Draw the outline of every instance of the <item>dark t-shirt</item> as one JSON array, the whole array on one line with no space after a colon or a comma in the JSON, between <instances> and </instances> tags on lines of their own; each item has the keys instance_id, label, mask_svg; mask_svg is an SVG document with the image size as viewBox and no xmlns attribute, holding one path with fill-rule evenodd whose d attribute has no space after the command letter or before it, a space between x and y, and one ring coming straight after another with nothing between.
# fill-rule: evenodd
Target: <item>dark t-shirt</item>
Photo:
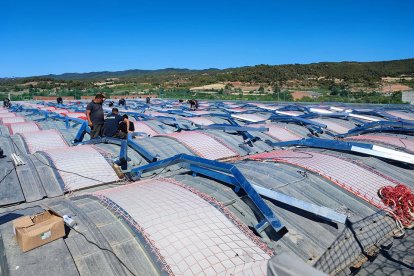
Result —
<instances>
[{"instance_id":1,"label":"dark t-shirt","mask_svg":"<svg viewBox=\"0 0 414 276\"><path fill-rule=\"evenodd\" d=\"M110 113L106 118L105 120L104 127L103 135L109 137L111 137L118 133L119 126L120 122L124 121L123 120L123 117L117 114Z\"/></svg>"},{"instance_id":2,"label":"dark t-shirt","mask_svg":"<svg viewBox=\"0 0 414 276\"><path fill-rule=\"evenodd\" d=\"M86 110L90 110L91 111L90 118L92 122L93 125L100 125L104 124L104 113L103 109L102 104L99 104L92 101L87 105Z\"/></svg>"},{"instance_id":3,"label":"dark t-shirt","mask_svg":"<svg viewBox=\"0 0 414 276\"><path fill-rule=\"evenodd\" d=\"M127 130L127 123L123 121L119 124L119 130L125 133L129 132ZM134 123L131 120L129 126L129 131L135 131Z\"/></svg>"}]
</instances>

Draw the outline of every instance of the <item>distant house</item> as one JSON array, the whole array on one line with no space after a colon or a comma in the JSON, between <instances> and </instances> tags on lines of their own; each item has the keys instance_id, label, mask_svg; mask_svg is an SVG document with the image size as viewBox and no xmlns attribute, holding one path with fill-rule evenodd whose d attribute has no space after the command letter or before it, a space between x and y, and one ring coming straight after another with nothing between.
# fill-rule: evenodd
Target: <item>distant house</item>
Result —
<instances>
[{"instance_id":1,"label":"distant house","mask_svg":"<svg viewBox=\"0 0 414 276\"><path fill-rule=\"evenodd\" d=\"M411 104L414 104L414 90L410 90L412 91L406 91L402 92L402 100L403 102L407 102Z\"/></svg>"}]
</instances>

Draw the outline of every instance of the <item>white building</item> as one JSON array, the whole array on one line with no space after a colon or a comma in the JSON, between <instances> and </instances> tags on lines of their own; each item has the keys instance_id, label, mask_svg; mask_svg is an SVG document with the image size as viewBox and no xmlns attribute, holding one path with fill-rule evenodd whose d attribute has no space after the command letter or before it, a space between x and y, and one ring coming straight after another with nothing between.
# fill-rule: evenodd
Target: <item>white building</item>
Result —
<instances>
[{"instance_id":1,"label":"white building","mask_svg":"<svg viewBox=\"0 0 414 276\"><path fill-rule=\"evenodd\" d=\"M405 102L409 102L410 104L414 104L414 90L410 90L412 91L406 91L402 92L402 101Z\"/></svg>"}]
</instances>

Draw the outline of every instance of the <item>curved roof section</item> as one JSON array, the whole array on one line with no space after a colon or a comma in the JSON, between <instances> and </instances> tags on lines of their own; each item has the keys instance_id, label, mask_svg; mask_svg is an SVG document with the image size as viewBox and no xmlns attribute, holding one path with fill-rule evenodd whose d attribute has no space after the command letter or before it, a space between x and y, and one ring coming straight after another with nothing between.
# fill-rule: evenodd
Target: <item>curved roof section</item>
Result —
<instances>
[{"instance_id":1,"label":"curved roof section","mask_svg":"<svg viewBox=\"0 0 414 276\"><path fill-rule=\"evenodd\" d=\"M196 275L203 272L207 274L237 274L262 275L266 273L267 260L271 257L263 249L267 246L259 241L249 229L243 225L221 205L213 199L193 189L189 189L181 183L167 179L157 179L138 182L125 186L108 190L96 192L95 195L101 197L105 205L116 213L122 216L142 234L162 261L166 263L165 268L170 275Z\"/></svg>"},{"instance_id":2,"label":"curved roof section","mask_svg":"<svg viewBox=\"0 0 414 276\"><path fill-rule=\"evenodd\" d=\"M389 110L391 111L386 111L386 113L387 113L398 118L400 118L406 120L414 120L414 113L410 112L398 111L393 111Z\"/></svg>"},{"instance_id":3,"label":"curved roof section","mask_svg":"<svg viewBox=\"0 0 414 276\"><path fill-rule=\"evenodd\" d=\"M238 156L237 152L227 146L220 141L216 138L205 133L194 131L189 132L182 132L163 135L163 137L167 137L178 141L182 143L198 155L204 158L217 160L220 159L225 159Z\"/></svg>"},{"instance_id":4,"label":"curved roof section","mask_svg":"<svg viewBox=\"0 0 414 276\"><path fill-rule=\"evenodd\" d=\"M395 180L388 177L373 169L343 158L336 156L303 150L302 151L282 150L278 150L267 153L259 154L250 157L250 158L260 160L272 160L278 162L283 162L307 169L327 178L334 183L377 207L381 208L385 208L378 194L379 189L385 186L395 186L399 183Z\"/></svg>"},{"instance_id":5,"label":"curved roof section","mask_svg":"<svg viewBox=\"0 0 414 276\"><path fill-rule=\"evenodd\" d=\"M346 140L364 141L377 143L391 146L404 150L408 152L414 153L414 139L411 137L394 136L388 135L377 135L363 134L365 135L351 136L346 138Z\"/></svg>"},{"instance_id":6,"label":"curved roof section","mask_svg":"<svg viewBox=\"0 0 414 276\"><path fill-rule=\"evenodd\" d=\"M57 148L43 151L42 153L50 159L60 177L65 192L82 189L85 188L110 183L118 180L118 176L107 161L105 159L94 147L87 145L82 146L63 148Z\"/></svg>"},{"instance_id":7,"label":"curved roof section","mask_svg":"<svg viewBox=\"0 0 414 276\"><path fill-rule=\"evenodd\" d=\"M311 121L326 125L328 130L332 131L339 134L343 134L348 132L350 130L355 127L355 125L351 125L344 120L333 119L317 118L313 118L315 119L311 119Z\"/></svg>"},{"instance_id":8,"label":"curved roof section","mask_svg":"<svg viewBox=\"0 0 414 276\"><path fill-rule=\"evenodd\" d=\"M6 111L2 113L0 113L0 119L5 118L9 118L16 117L16 114L11 112Z\"/></svg>"},{"instance_id":9,"label":"curved roof section","mask_svg":"<svg viewBox=\"0 0 414 276\"><path fill-rule=\"evenodd\" d=\"M19 116L16 116L12 117L6 117L0 118L0 121L3 125L15 123L24 122L26 121L24 117Z\"/></svg>"},{"instance_id":10,"label":"curved roof section","mask_svg":"<svg viewBox=\"0 0 414 276\"><path fill-rule=\"evenodd\" d=\"M29 122L25 122L13 123L8 126L10 131L11 136L13 134L14 134L30 132L39 131L40 129L37 123L36 123L32 121L27 121Z\"/></svg>"},{"instance_id":11,"label":"curved roof section","mask_svg":"<svg viewBox=\"0 0 414 276\"><path fill-rule=\"evenodd\" d=\"M56 130L51 129L49 130L42 130L31 132L26 132L18 134L22 137L24 142L29 153L34 153L38 151L43 151L51 149L60 148L67 148L69 147L65 140L60 133Z\"/></svg>"},{"instance_id":12,"label":"curved roof section","mask_svg":"<svg viewBox=\"0 0 414 276\"><path fill-rule=\"evenodd\" d=\"M303 136L301 136L288 129L286 126L281 126L273 124L258 124L253 126L261 127L265 127L269 129L269 131L264 133L279 141L285 141L298 140L303 138Z\"/></svg>"}]
</instances>

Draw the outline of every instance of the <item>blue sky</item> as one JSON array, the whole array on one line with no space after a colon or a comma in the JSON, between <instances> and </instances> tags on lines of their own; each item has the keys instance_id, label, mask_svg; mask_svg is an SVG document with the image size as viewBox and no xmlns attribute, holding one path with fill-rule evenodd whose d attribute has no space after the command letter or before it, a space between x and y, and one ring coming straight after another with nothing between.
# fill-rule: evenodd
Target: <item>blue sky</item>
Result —
<instances>
[{"instance_id":1,"label":"blue sky","mask_svg":"<svg viewBox=\"0 0 414 276\"><path fill-rule=\"evenodd\" d=\"M156 69L169 67L202 69L207 68L222 68L262 64L308 63L324 61L369 61L414 58L414 1L361 1L346 0L317 1L259 1L219 1L213 0L171 1L112 1L85 1L71 0L35 1L3 0L0 9L0 77L25 76L70 72L110 71L132 69Z\"/></svg>"}]
</instances>

